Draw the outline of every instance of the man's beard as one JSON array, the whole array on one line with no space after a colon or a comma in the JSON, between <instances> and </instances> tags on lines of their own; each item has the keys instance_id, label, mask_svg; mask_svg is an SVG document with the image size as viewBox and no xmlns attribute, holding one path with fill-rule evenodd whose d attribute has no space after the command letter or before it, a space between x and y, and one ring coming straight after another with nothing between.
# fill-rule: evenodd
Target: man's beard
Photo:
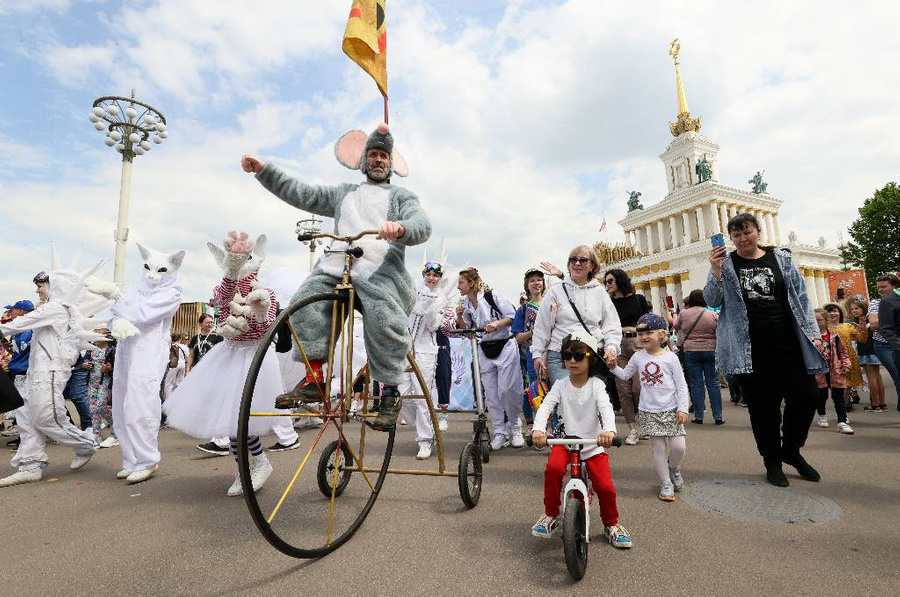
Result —
<instances>
[{"instance_id":1,"label":"man's beard","mask_svg":"<svg viewBox=\"0 0 900 597\"><path fill-rule=\"evenodd\" d=\"M374 171L367 168L365 173L368 179L372 180L371 181L380 183L385 181L389 179L392 172L390 167L388 167L383 170L379 171Z\"/></svg>"}]
</instances>

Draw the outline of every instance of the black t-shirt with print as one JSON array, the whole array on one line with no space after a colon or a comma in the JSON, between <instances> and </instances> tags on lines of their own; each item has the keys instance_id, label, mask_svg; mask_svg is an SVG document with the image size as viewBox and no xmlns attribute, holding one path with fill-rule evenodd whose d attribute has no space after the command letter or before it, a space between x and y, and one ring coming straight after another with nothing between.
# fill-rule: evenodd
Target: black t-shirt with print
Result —
<instances>
[{"instance_id":1,"label":"black t-shirt with print","mask_svg":"<svg viewBox=\"0 0 900 597\"><path fill-rule=\"evenodd\" d=\"M192 353L193 364L196 365L211 348L224 340L223 336L215 334L205 334L201 333L192 337L189 343L189 347Z\"/></svg>"},{"instance_id":2,"label":"black t-shirt with print","mask_svg":"<svg viewBox=\"0 0 900 597\"><path fill-rule=\"evenodd\" d=\"M731 255L742 293L747 312L751 336L760 331L792 333L789 307L785 282L774 252L766 251L762 257L755 259L741 258L736 251Z\"/></svg>"}]
</instances>

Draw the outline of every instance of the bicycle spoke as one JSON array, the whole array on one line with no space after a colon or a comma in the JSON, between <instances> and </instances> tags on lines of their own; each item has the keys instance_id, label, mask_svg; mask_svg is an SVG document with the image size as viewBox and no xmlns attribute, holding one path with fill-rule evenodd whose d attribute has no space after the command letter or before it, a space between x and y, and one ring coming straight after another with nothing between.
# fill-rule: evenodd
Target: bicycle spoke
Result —
<instances>
[{"instance_id":1,"label":"bicycle spoke","mask_svg":"<svg viewBox=\"0 0 900 597\"><path fill-rule=\"evenodd\" d=\"M290 493L300 474L311 456L313 451L326 431L328 427L326 423L322 428L293 476L269 517L268 516L267 522L271 525L275 516Z\"/></svg>"}]
</instances>

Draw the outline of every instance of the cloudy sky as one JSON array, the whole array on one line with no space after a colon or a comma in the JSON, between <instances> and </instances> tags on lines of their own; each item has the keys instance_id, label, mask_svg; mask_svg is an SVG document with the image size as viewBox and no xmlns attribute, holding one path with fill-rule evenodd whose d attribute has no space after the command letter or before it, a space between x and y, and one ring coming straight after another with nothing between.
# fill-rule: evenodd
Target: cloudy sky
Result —
<instances>
[{"instance_id":1,"label":"cloudy sky","mask_svg":"<svg viewBox=\"0 0 900 597\"><path fill-rule=\"evenodd\" d=\"M661 200L666 187L659 155L672 139L666 124L676 116L675 82L668 40L680 36L682 70L691 112L703 117L703 133L718 144L721 182L744 189L755 170L765 170L770 193L783 200L781 232L797 231L802 243L825 235L832 247L866 196L896 177L900 146L892 137L900 127L900 79L892 75L900 58L899 5L886 2L657 2L485 0L388 0L388 27L392 130L412 172L402 183L418 194L434 222L433 252L445 236L452 265L478 265L487 281L509 296L518 293L522 271L545 258L561 264L572 245L595 241L605 213L609 242L624 239L617 222L626 212L627 190L641 190L645 206ZM349 128L373 129L381 117L381 99L371 79L344 56L339 47L351 0L145 0L122 2L95 0L0 0L0 249L0 301L33 296L32 275L49 265L49 242L55 240L63 257L83 244L85 260L112 258L121 162L86 119L95 97L130 94L161 109L169 123L170 140L134 162L129 238L164 251L188 250L183 272L186 300L206 300L219 275L204 245L236 227L270 236L268 268L306 265L308 252L291 235L302 213L278 201L238 168L241 153L254 153L316 183L355 181L359 176L335 163L332 142ZM136 282L141 270L136 249L129 244L127 279ZM413 248L408 260L412 270L421 262L422 248Z\"/></svg>"}]
</instances>

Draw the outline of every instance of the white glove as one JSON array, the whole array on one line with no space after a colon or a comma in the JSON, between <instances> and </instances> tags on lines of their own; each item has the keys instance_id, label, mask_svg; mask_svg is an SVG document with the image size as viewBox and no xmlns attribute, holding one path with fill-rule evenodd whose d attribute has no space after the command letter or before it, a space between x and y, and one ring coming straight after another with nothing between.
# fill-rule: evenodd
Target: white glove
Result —
<instances>
[{"instance_id":1,"label":"white glove","mask_svg":"<svg viewBox=\"0 0 900 597\"><path fill-rule=\"evenodd\" d=\"M125 340L135 336L140 335L140 330L129 321L122 318L117 318L112 323L110 330L111 335L118 340Z\"/></svg>"},{"instance_id":2,"label":"white glove","mask_svg":"<svg viewBox=\"0 0 900 597\"><path fill-rule=\"evenodd\" d=\"M114 283L105 281L95 276L89 276L84 279L84 285L87 290L93 293L111 300L118 301L122 294L118 286Z\"/></svg>"},{"instance_id":3,"label":"white glove","mask_svg":"<svg viewBox=\"0 0 900 597\"><path fill-rule=\"evenodd\" d=\"M231 315L227 319L225 324L219 333L225 337L231 339L240 335L249 329L249 324L246 318L242 316Z\"/></svg>"},{"instance_id":4,"label":"white glove","mask_svg":"<svg viewBox=\"0 0 900 597\"><path fill-rule=\"evenodd\" d=\"M250 257L250 253L233 253L229 251L225 255L223 267L225 271L225 277L232 280L238 280L240 277L240 271Z\"/></svg>"},{"instance_id":5,"label":"white glove","mask_svg":"<svg viewBox=\"0 0 900 597\"><path fill-rule=\"evenodd\" d=\"M250 292L246 297L247 308L251 311L253 317L260 323L265 323L271 304L271 298L268 290L264 288L260 288Z\"/></svg>"}]
</instances>

